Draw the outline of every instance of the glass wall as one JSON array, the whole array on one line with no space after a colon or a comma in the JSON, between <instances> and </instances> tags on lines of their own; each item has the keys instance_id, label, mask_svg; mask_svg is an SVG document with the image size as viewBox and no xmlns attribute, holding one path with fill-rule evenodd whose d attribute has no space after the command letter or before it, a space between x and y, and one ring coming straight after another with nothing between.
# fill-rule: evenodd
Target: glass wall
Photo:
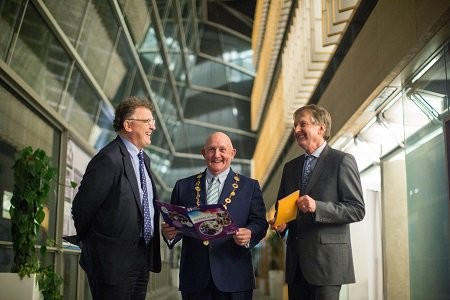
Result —
<instances>
[{"instance_id":1,"label":"glass wall","mask_svg":"<svg viewBox=\"0 0 450 300\"><path fill-rule=\"evenodd\" d=\"M364 222L352 225L352 232L362 238L355 238L355 268L362 274L369 274L368 278L360 278L355 285L351 285L342 289L350 299L363 290L357 288L366 284L373 287L368 290L376 300L382 298L382 287L390 296L394 291L395 281L403 280L409 275L409 282L402 287L410 287L409 295L411 299L448 299L450 295L448 280L450 272L449 187L449 151L446 142L445 123L450 119L448 98L450 94L449 68L450 64L449 47L448 42L439 49L403 83L403 87L387 86L371 104L369 108L380 112L354 136L342 136L335 141L334 146L354 155L361 173L363 188L367 191L380 192L382 196L381 209L376 207L371 197L365 196L367 212ZM379 250L379 245L370 250L366 241L362 236L376 229L374 240L378 240L383 233L383 267L384 287L380 285L379 273L371 278L370 270L381 270L380 261L371 263L367 259L367 252ZM397 258L409 263L408 267L397 265L398 261L394 261L399 252L404 254ZM378 210L380 215L373 215L371 208Z\"/></svg>"},{"instance_id":2,"label":"glass wall","mask_svg":"<svg viewBox=\"0 0 450 300\"><path fill-rule=\"evenodd\" d=\"M14 183L13 171L12 167L15 161L15 155L26 146L30 146L34 149L40 148L45 151L47 155L51 157L51 161L54 167L58 166L61 136L58 130L57 130L44 120L42 116L18 99L15 94L7 86L3 81L0 81L0 175L0 205L2 209L0 219L0 241L4 242L0 247L0 272L10 272L12 261L11 227L9 211ZM48 214L47 213L48 221L42 223L40 234L51 240L55 240L56 234L57 210L59 209L56 201L59 185L54 181L53 186L54 192L49 193Z\"/></svg>"},{"instance_id":3,"label":"glass wall","mask_svg":"<svg viewBox=\"0 0 450 300\"><path fill-rule=\"evenodd\" d=\"M447 161L449 157L448 149L445 145L444 123L449 117L449 106L448 99L450 95L450 66L449 43L442 47L416 73L404 87L406 95L404 102L405 108L413 102L422 114L423 125L414 132L407 133L405 142L407 182L410 272L411 299L450 299L449 273L450 269L449 193L448 189L449 181L447 166ZM418 122L417 118L405 111L405 126Z\"/></svg>"}]
</instances>

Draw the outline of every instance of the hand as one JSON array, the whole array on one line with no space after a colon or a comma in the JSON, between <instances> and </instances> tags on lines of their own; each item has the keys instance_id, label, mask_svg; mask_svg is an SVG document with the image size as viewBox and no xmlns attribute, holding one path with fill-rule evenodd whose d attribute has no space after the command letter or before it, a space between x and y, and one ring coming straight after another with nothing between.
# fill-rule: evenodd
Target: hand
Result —
<instances>
[{"instance_id":1,"label":"hand","mask_svg":"<svg viewBox=\"0 0 450 300\"><path fill-rule=\"evenodd\" d=\"M248 245L251 239L252 231L246 228L239 228L237 232L233 235L233 238L236 244L240 246L244 246Z\"/></svg>"},{"instance_id":2,"label":"hand","mask_svg":"<svg viewBox=\"0 0 450 300\"><path fill-rule=\"evenodd\" d=\"M166 240L171 240L175 238L178 232L175 227L170 227L168 223L162 222L161 227L161 231L163 235Z\"/></svg>"},{"instance_id":3,"label":"hand","mask_svg":"<svg viewBox=\"0 0 450 300\"><path fill-rule=\"evenodd\" d=\"M270 219L269 221L268 219L269 226L270 224L270 229L278 232L283 232L286 228L286 223L281 224L277 226L274 225L275 219Z\"/></svg>"},{"instance_id":4,"label":"hand","mask_svg":"<svg viewBox=\"0 0 450 300\"><path fill-rule=\"evenodd\" d=\"M309 213L307 212L314 213L316 210L316 202L314 199L307 195L305 195L300 197L299 197L296 202L299 209L301 211L304 213Z\"/></svg>"}]
</instances>

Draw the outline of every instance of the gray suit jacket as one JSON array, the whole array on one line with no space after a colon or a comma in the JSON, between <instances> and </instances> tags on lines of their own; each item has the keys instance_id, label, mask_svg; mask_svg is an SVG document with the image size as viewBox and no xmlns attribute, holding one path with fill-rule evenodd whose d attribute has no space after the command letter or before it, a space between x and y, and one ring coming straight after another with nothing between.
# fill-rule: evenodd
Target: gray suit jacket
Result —
<instances>
[{"instance_id":1,"label":"gray suit jacket","mask_svg":"<svg viewBox=\"0 0 450 300\"><path fill-rule=\"evenodd\" d=\"M288 223L287 251L286 256L286 281L291 284L294 279L297 266L299 266L306 280L312 285L339 285L355 282L350 235L349 223L356 222L362 220L365 214L365 210L359 174L356 162L352 155L333 149L327 145L318 159L305 190L300 194L306 194L316 200L316 212L304 214L299 211L297 219ZM305 156L301 155L285 164L278 194L278 200L300 188L302 170Z\"/></svg>"}]
</instances>

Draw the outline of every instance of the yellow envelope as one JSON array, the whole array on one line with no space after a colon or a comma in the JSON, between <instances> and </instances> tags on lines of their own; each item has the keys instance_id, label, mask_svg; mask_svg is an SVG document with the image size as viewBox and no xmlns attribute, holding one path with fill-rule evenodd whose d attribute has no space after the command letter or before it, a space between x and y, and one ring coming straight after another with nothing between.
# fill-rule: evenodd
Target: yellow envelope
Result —
<instances>
[{"instance_id":1,"label":"yellow envelope","mask_svg":"<svg viewBox=\"0 0 450 300\"><path fill-rule=\"evenodd\" d=\"M279 200L278 199L278 204L277 209L275 215L275 221L274 226L278 226L284 223L288 223L288 222L293 220L296 219L297 215L297 209L296 200L298 199L299 195L299 190L297 190L285 197Z\"/></svg>"}]
</instances>

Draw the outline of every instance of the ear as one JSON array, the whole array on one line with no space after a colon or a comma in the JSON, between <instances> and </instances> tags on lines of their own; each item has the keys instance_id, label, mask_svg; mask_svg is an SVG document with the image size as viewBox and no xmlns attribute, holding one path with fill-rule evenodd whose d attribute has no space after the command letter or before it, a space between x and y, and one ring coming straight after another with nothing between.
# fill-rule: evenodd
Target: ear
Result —
<instances>
[{"instance_id":1,"label":"ear","mask_svg":"<svg viewBox=\"0 0 450 300\"><path fill-rule=\"evenodd\" d=\"M202 147L201 152L202 155L205 159L205 149L203 148Z\"/></svg>"},{"instance_id":2,"label":"ear","mask_svg":"<svg viewBox=\"0 0 450 300\"><path fill-rule=\"evenodd\" d=\"M325 131L325 125L324 124L320 124L319 129L319 133L322 137L324 135Z\"/></svg>"},{"instance_id":3,"label":"ear","mask_svg":"<svg viewBox=\"0 0 450 300\"><path fill-rule=\"evenodd\" d=\"M123 124L124 131L129 132L133 131L132 130L131 126L131 122L127 121L129 120L125 120L124 119Z\"/></svg>"},{"instance_id":4,"label":"ear","mask_svg":"<svg viewBox=\"0 0 450 300\"><path fill-rule=\"evenodd\" d=\"M232 160L235 156L237 152L237 151L234 147L231 152L232 152L232 158L231 156Z\"/></svg>"}]
</instances>

